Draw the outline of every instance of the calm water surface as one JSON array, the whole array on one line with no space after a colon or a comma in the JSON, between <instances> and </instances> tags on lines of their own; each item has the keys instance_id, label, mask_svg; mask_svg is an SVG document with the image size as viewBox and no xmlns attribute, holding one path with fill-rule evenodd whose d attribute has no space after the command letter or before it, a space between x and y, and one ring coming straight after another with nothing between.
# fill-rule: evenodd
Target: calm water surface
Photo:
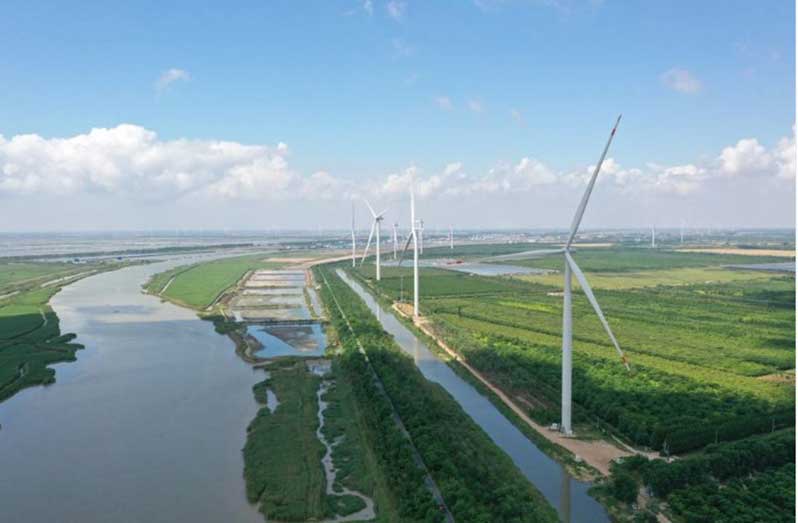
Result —
<instances>
[{"instance_id":1,"label":"calm water surface","mask_svg":"<svg viewBox=\"0 0 798 523\"><path fill-rule=\"evenodd\" d=\"M246 501L241 450L245 441L245 429L258 410L250 387L264 378L237 357L231 340L215 333L211 323L199 320L194 313L141 293L140 285L152 274L186 262L186 258L146 266L132 267L87 278L63 289L51 302L61 321L62 332L75 332L85 349L77 353L78 361L56 365L56 384L26 389L0 405L0 518L4 522L263 522L262 516Z\"/></svg>"},{"instance_id":2,"label":"calm water surface","mask_svg":"<svg viewBox=\"0 0 798 523\"><path fill-rule=\"evenodd\" d=\"M339 269L337 273L365 302L371 311L378 317L386 331L392 334L401 348L412 356L425 377L443 386L494 442L508 454L523 473L558 511L562 521L577 523L600 523L609 521L607 513L599 503L587 494L590 484L573 479L561 465L541 451L482 395L471 385L455 374L447 364L440 360L408 329L396 319L392 313L385 309L359 284Z\"/></svg>"}]
</instances>

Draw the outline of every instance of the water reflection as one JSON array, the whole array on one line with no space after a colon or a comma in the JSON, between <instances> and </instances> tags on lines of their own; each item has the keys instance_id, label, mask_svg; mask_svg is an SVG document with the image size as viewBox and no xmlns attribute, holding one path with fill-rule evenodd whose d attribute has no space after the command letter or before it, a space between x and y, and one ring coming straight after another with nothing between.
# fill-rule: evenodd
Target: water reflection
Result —
<instances>
[{"instance_id":1,"label":"water reflection","mask_svg":"<svg viewBox=\"0 0 798 523\"><path fill-rule=\"evenodd\" d=\"M558 509L561 520L570 523L600 523L609 521L609 517L601 505L587 493L591 484L573 479L562 466L541 451L483 396L461 378L445 363L436 357L424 343L420 340L391 313L383 309L361 285L347 276L340 268L337 273L364 301L372 312L379 318L385 330L393 335L399 346L413 357L419 369L426 378L443 386L494 442L508 454L522 472L541 492L552 505Z\"/></svg>"},{"instance_id":2,"label":"water reflection","mask_svg":"<svg viewBox=\"0 0 798 523\"><path fill-rule=\"evenodd\" d=\"M64 288L52 301L64 332L77 332L77 341L86 345L74 362L57 365L55 385L25 389L0 405L0 504L3 521L16 522L140 522L172 522L177 521L262 523L263 517L246 501L241 451L246 437L245 429L258 410L250 387L263 378L235 355L232 341L214 332L212 323L199 320L194 313L141 293L140 285L151 274L167 269L184 261L133 267L88 278Z\"/></svg>"}]
</instances>

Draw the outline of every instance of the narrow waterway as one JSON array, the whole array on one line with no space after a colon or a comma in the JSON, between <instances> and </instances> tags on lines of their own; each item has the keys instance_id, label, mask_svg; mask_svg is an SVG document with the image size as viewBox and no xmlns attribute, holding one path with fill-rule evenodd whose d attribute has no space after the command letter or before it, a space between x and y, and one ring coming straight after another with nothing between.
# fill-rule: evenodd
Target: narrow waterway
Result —
<instances>
[{"instance_id":1,"label":"narrow waterway","mask_svg":"<svg viewBox=\"0 0 798 523\"><path fill-rule=\"evenodd\" d=\"M609 517L601 505L587 493L591 484L573 479L563 467L540 450L518 429L486 398L471 385L458 376L447 364L436 357L429 348L395 317L392 312L384 308L361 285L339 269L337 273L364 301L372 312L376 315L386 331L393 335L399 346L413 357L419 369L426 378L443 386L494 442L508 454L523 473L558 511L561 520L567 523L600 523L609 521Z\"/></svg>"},{"instance_id":2,"label":"narrow waterway","mask_svg":"<svg viewBox=\"0 0 798 523\"><path fill-rule=\"evenodd\" d=\"M246 436L245 429L258 410L250 387L263 378L237 357L231 340L214 332L212 324L198 319L195 313L141 293L141 285L150 275L197 259L184 257L151 265L131 267L86 278L67 287L54 297L52 305L60 319L62 332L73 332L86 348L77 352L77 362L56 364L56 383L50 386L29 388L0 404L0 519L5 522L173 522L177 521L262 523L263 517L247 502L244 489L242 449Z\"/></svg>"}]
</instances>

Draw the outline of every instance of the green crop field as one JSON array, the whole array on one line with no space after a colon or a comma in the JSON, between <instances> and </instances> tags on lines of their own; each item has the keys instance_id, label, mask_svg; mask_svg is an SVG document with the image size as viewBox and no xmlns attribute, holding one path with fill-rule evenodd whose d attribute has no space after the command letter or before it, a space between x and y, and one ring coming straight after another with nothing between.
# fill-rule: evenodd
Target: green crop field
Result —
<instances>
[{"instance_id":1,"label":"green crop field","mask_svg":"<svg viewBox=\"0 0 798 523\"><path fill-rule=\"evenodd\" d=\"M209 306L226 290L237 283L249 270L279 268L281 263L264 261L267 255L261 253L250 255L221 259L178 268L155 275L144 285L147 291L182 305L196 309L204 309Z\"/></svg>"},{"instance_id":2,"label":"green crop field","mask_svg":"<svg viewBox=\"0 0 798 523\"><path fill-rule=\"evenodd\" d=\"M597 297L633 367L631 374L624 369L586 299L578 290L574 299L574 396L576 423L599 425L637 444L676 453L698 448L715 441L732 440L794 423L794 381L769 378L789 375L795 365L795 282L791 276L723 270L719 265L739 262L736 256L671 252L630 248L581 251L573 255L595 285ZM435 330L476 367L511 394L531 405L531 415L543 423L559 420L562 277L535 282L514 278L473 276L434 269L421 270L421 311L433 321ZM389 299L398 299L402 276L405 300L412 299L411 269L385 268L379 288ZM358 272L365 278L373 278L373 267L366 266ZM553 266L561 259L536 263ZM641 272L649 280L641 286ZM744 257L749 264L758 258Z\"/></svg>"}]
</instances>

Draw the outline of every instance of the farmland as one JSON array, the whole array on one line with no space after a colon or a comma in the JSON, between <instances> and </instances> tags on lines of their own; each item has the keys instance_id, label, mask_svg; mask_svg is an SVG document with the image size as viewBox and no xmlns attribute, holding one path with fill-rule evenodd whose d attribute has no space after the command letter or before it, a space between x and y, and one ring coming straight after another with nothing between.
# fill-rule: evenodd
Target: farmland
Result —
<instances>
[{"instance_id":1,"label":"farmland","mask_svg":"<svg viewBox=\"0 0 798 523\"><path fill-rule=\"evenodd\" d=\"M746 455L768 453L768 441L779 446L794 423L795 311L795 282L791 275L724 269L722 265L740 263L738 254L681 253L650 249L608 248L580 250L574 256L591 279L603 309L633 368L626 372L582 292L574 297L574 365L573 388L575 431L588 437L609 433L633 445L664 454L689 454L684 466L657 461L631 470L639 460L633 458L626 467L616 467L607 483L598 490L612 492L610 498L624 506L636 500L638 488L649 487L675 521L758 521L793 512L795 453L781 456L772 463L724 475L718 471L697 472L706 462L719 463L719 454L736 463ZM461 354L466 361L517 401L540 423L559 422L562 279L561 273L504 277L484 277L431 268L421 270L421 309L436 335ZM412 300L412 270L408 268L383 268L383 280L377 285L370 265L354 271L390 300ZM663 478L688 477L695 472L700 479L693 484L661 489ZM557 269L559 257L522 262L538 268ZM767 257L745 257L744 261L774 261ZM485 248L478 256L491 255Z\"/></svg>"},{"instance_id":2,"label":"farmland","mask_svg":"<svg viewBox=\"0 0 798 523\"><path fill-rule=\"evenodd\" d=\"M777 425L792 424L793 386L760 378L794 369L794 283L792 277L766 274L727 271L736 278L711 282L703 280L673 286L654 282L645 286L596 286L603 309L634 367L631 373L625 372L582 293L576 293L574 307L574 398L577 423L600 426L621 436L633 444L671 452L685 452L718 440L739 438ZM508 392L530 405L531 415L542 422L556 421L559 416L559 374L561 319L561 284L472 276L434 269L423 269L421 281L423 313L432 320L437 333L475 366ZM723 271L718 265L737 261L735 255L685 254L637 249L595 249L574 255L586 272L594 270L623 282L624 270L634 278L643 269L654 276L657 272L671 273L676 270ZM386 268L379 288L388 298L397 299L404 278L404 298L410 299L410 269ZM541 267L553 266L562 260L534 260ZM370 267L361 272L371 278Z\"/></svg>"}]
</instances>

